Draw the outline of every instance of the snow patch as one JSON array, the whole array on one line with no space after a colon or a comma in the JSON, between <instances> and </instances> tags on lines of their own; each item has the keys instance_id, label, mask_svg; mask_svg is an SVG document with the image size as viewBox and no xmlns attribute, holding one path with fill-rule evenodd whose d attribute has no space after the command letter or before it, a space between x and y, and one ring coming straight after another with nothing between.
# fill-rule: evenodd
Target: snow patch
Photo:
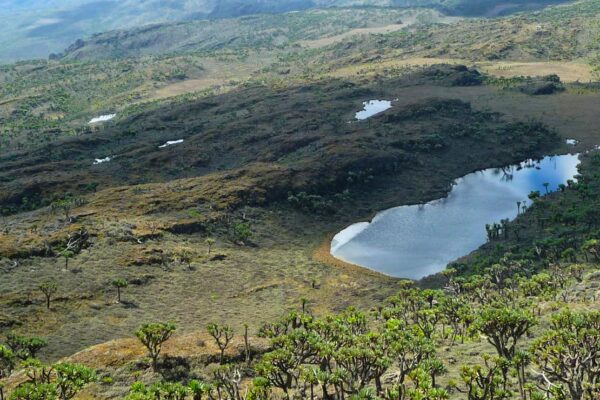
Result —
<instances>
[{"instance_id":1,"label":"snow patch","mask_svg":"<svg viewBox=\"0 0 600 400\"><path fill-rule=\"evenodd\" d=\"M161 148L165 148L169 146L179 144L184 142L184 140L182 139L178 139L180 140L168 141L164 144L158 147Z\"/></svg>"},{"instance_id":2,"label":"snow patch","mask_svg":"<svg viewBox=\"0 0 600 400\"><path fill-rule=\"evenodd\" d=\"M104 157L106 158L99 159L95 159L93 165L96 165L104 163L110 162L112 158L110 157Z\"/></svg>"},{"instance_id":3,"label":"snow patch","mask_svg":"<svg viewBox=\"0 0 600 400\"><path fill-rule=\"evenodd\" d=\"M110 114L106 115L102 115L91 119L88 124L93 124L97 123L104 122L111 120L116 117L116 114Z\"/></svg>"}]
</instances>

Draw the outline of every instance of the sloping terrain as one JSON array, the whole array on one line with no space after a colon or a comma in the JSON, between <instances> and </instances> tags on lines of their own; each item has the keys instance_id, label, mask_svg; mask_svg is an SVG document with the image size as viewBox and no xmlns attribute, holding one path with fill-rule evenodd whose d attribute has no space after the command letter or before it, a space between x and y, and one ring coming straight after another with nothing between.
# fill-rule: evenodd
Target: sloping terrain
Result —
<instances>
[{"instance_id":1,"label":"sloping terrain","mask_svg":"<svg viewBox=\"0 0 600 400\"><path fill-rule=\"evenodd\" d=\"M402 27L408 27L418 21L443 22L445 17L438 12L426 10L417 12L391 9L372 8L360 9L317 10L279 15L257 15L234 19L227 19L214 21L206 20L174 24L154 25L131 30L101 33L77 42L65 50L63 59L82 59L89 60L107 58L118 58L152 54L206 52L225 49L241 50L247 48L287 48L303 40L312 40L334 36L361 28L376 28L396 24Z\"/></svg>"},{"instance_id":2,"label":"sloping terrain","mask_svg":"<svg viewBox=\"0 0 600 400\"><path fill-rule=\"evenodd\" d=\"M573 4L553 7L542 11L495 19L481 19L467 20L452 24L436 26L417 25L412 29L398 31L384 36L374 36L349 39L335 45L321 56L324 64L333 64L334 68L340 65L350 65L364 62L371 63L375 60L379 63L392 59L408 59L418 57L428 57L477 61L503 61L507 60L523 62L544 61L585 61L597 67L598 49L597 40L600 35L600 27L598 23L600 8L597 2L584 0Z\"/></svg>"},{"instance_id":3,"label":"sloping terrain","mask_svg":"<svg viewBox=\"0 0 600 400\"><path fill-rule=\"evenodd\" d=\"M415 150L425 152L436 149L445 149L453 141L486 139L478 129L468 127L470 120L495 124L493 115L473 113L470 104L457 101L429 99L400 111L400 115L376 119L368 124L352 122L354 113L360 109L362 101L378 97L395 99L402 97L403 88L430 83L439 86L479 86L483 78L477 72L461 67L442 66L388 81L383 86L334 80L278 90L261 86L241 89L216 97L156 109L127 118L105 129L21 152L10 152L0 156L2 191L1 201L5 206L20 207L27 197L27 207L48 204L65 193L80 193L82 188L158 182L250 167L256 164L275 164L280 176L272 177L274 185L282 185L278 191L273 188L266 193L275 198L284 196L290 191L319 191L321 187L334 187L344 182L351 171L372 170L374 174L395 169L414 162ZM524 139L523 143L514 143L512 158L517 160L532 152L541 152L542 139L534 126L514 126L512 136ZM456 129L444 128L446 122L430 120L426 129L418 118L459 118L465 119ZM185 143L161 148L166 142L179 140ZM110 162L94 165L94 160L110 157ZM365 138L365 131L379 134L371 139ZM406 138L394 136L399 128ZM494 149L491 143L482 149ZM253 183L259 192L262 185Z\"/></svg>"},{"instance_id":4,"label":"sloping terrain","mask_svg":"<svg viewBox=\"0 0 600 400\"><path fill-rule=\"evenodd\" d=\"M517 60L522 61L595 59L597 55L597 39L600 34L597 21L600 10L596 1L585 0L572 4L548 8L541 11L494 19L470 19L449 24L453 19L433 11L373 9L337 11L327 10L287 14L280 16L265 16L215 22L201 21L182 24L169 24L128 31L104 33L76 43L66 50L65 57L86 59L119 57L178 51L199 51L229 48L283 47L301 40L311 40L333 36L347 30L370 27L382 27L392 24L400 25L394 32L383 37L377 35L350 38L334 47L334 58L344 47L353 46L353 51L344 55L355 57L358 51L369 57L410 57L421 56L476 60Z\"/></svg>"},{"instance_id":5,"label":"sloping terrain","mask_svg":"<svg viewBox=\"0 0 600 400\"><path fill-rule=\"evenodd\" d=\"M359 6L416 7L434 8L453 15L493 15L540 7L565 1L566 0L544 0L533 3L522 1L487 0L485 2L470 0L298 0L180 0L167 2L130 0L123 1L105 0L72 0L65 2L32 0L24 2L17 0L4 1L0 10L0 17L4 22L0 30L0 62L37 58L45 58L52 53L59 53L78 39L84 39L92 34L111 30L134 28L149 24L190 20L227 18L260 13L281 13L316 8Z\"/></svg>"},{"instance_id":6,"label":"sloping terrain","mask_svg":"<svg viewBox=\"0 0 600 400\"><path fill-rule=\"evenodd\" d=\"M179 96L179 101L225 92L249 83L264 82L278 86L330 77L352 78L357 75L372 76L404 73L412 68L438 63L475 64L481 70L493 75L510 78L522 75L558 74L566 82L593 80L596 67L597 5L594 1L583 1L572 5L555 7L539 13L501 19L468 21L443 26L425 24L440 21L434 12L406 10L396 13L378 9L323 11L311 11L274 18L265 16L215 22L193 22L189 24L162 25L148 30L116 32L98 35L106 40L98 43L93 40L68 54L74 58L99 57L178 50L179 54L145 56L95 62L82 60L30 62L5 66L0 69L0 119L0 148L18 149L87 131L85 124L96 116L117 113L119 117L147 108L159 107L164 100ZM215 37L203 41L187 29L191 27ZM191 45L186 50L171 38L187 35L192 39L181 42ZM382 34L389 26L388 22L402 22L397 32ZM198 53L193 49L212 49L216 51ZM290 28L278 23L280 19L286 20ZM254 36L253 25L259 25L258 34ZM360 15L363 22L347 16ZM369 26L373 28L351 28L354 26Z\"/></svg>"},{"instance_id":7,"label":"sloping terrain","mask_svg":"<svg viewBox=\"0 0 600 400\"><path fill-rule=\"evenodd\" d=\"M23 393L33 384L41 390L59 375L56 369L48 375L43 363L80 362L95 370L98 378L73 398L138 400L208 398L239 399L464 399L468 392L485 400L484 389L497 399L595 400L600 394L597 378L599 332L600 186L599 124L600 85L595 81L598 3L590 0L527 14L442 25L439 12L372 8L324 10L206 22L194 21L100 34L71 49L63 60L23 62L0 68L0 387L10 400L32 400ZM443 198L456 178L484 168L501 167L530 158L575 151L581 153L580 176L546 196L531 196L532 205L487 244L442 273L419 282L402 281L331 258L329 244L333 234L386 208ZM501 14L533 5L525 2L419 1L395 1L394 6L430 6L446 12ZM178 328L154 364L134 334L143 322L172 321ZM17 346L11 333L48 340L35 354L42 362L16 359L14 372L5 345ZM548 359L567 350L577 357L588 349L592 366L574 380ZM217 342L205 331L209 322L232 326L236 335L220 360ZM390 108L363 121L355 118L366 100L390 100ZM363 6L372 1L327 1L316 6ZM515 343L509 350L493 340L506 332ZM113 120L89 124L91 118L114 114ZM86 384L84 374L75 376L78 391ZM221 13L243 12L221 3Z\"/></svg>"},{"instance_id":8,"label":"sloping terrain","mask_svg":"<svg viewBox=\"0 0 600 400\"><path fill-rule=\"evenodd\" d=\"M236 321L235 315L256 315L255 325L275 317L302 296L310 294L319 310L342 309L359 296L365 305L390 294L395 280L352 267L328 265L312 259L312 253L330 233L377 210L407 202L416 202L445 195L452 179L486 166L503 165L562 148L559 136L541 124L479 110L460 98L494 96L495 88L482 85L478 72L461 67L437 66L408 76L372 83L335 80L282 89L251 87L220 96L139 113L90 134L25 151L1 155L2 201L6 211L36 210L5 217L0 242L5 277L1 284L4 328L43 334L52 340L47 356L66 355L85 346L132 332L141 319L174 318L185 332L211 320L203 310L220 309L222 321ZM42 317L36 287L59 273L63 278L53 318ZM133 303L131 312L110 305L108 283L118 275L135 282L126 292ZM366 121L353 121L355 112L361 110L363 101L373 98L399 99L391 109ZM80 237L85 231L86 243L68 262L60 255L71 237ZM206 237L217 238L217 251L206 255ZM112 156L112 161L93 166L94 158ZM182 143L159 149L166 141L184 139ZM191 256L191 267L179 261L184 253ZM265 301L270 311L260 312Z\"/></svg>"},{"instance_id":9,"label":"sloping terrain","mask_svg":"<svg viewBox=\"0 0 600 400\"><path fill-rule=\"evenodd\" d=\"M266 16L249 17L238 20L227 20L158 26L131 32L114 32L99 36L98 42L92 41L68 54L69 61L34 61L4 66L0 70L0 119L0 148L9 149L28 147L33 144L72 135L85 130L86 123L96 116L116 113L120 116L143 107L141 103L188 94L200 97L233 89L250 81L262 82L294 79L307 80L308 63L294 61L311 55L310 51L305 55L302 47L310 40L313 46L322 40L335 42L354 34L368 34L369 30L396 26L399 21L402 27L431 20L438 21L439 14L432 11L393 11L377 9L363 10L312 11L276 17ZM112 60L102 57L124 56L150 52L152 55ZM84 58L103 58L96 62ZM176 50L179 54L161 54Z\"/></svg>"},{"instance_id":10,"label":"sloping terrain","mask_svg":"<svg viewBox=\"0 0 600 400\"><path fill-rule=\"evenodd\" d=\"M217 1L211 0L146 1L132 0L123 1L103 0L99 1L85 0L72 0L67 2L33 1L29 2L13 1L4 2L0 15L5 23L1 29L2 37L0 44L0 61L5 62L18 59L45 58L51 53L58 53L77 39L99 32L116 29L132 28L152 23L180 21L211 17L216 18L266 12L281 12L305 9L315 5L309 0L243 1L244 7L240 7L240 2L233 0Z\"/></svg>"}]
</instances>

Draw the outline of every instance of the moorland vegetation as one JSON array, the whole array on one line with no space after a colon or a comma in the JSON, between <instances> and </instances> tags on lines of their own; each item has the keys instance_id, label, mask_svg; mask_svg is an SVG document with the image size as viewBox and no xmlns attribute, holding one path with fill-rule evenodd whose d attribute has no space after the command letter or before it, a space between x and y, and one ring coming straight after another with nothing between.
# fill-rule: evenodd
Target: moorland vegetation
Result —
<instances>
[{"instance_id":1,"label":"moorland vegetation","mask_svg":"<svg viewBox=\"0 0 600 400\"><path fill-rule=\"evenodd\" d=\"M595 73L598 2L586 1L501 18L456 20L439 13L463 14L460 2L439 2L435 10L339 9L206 22L195 21L101 34L81 42L53 60L20 62L0 68L0 399L293 399L564 399L591 400L600 397L599 368L600 159L596 126L600 95ZM328 245L332 234L387 207L424 202L446 196L454 180L468 173L570 151L580 152L579 174L554 192L530 194L531 204L513 221L486 221L490 240L477 251L451 264L445 272L417 282L396 279L332 259ZM364 100L390 99L392 108L362 122L354 119ZM165 46L169 39L188 34L189 47ZM91 118L116 113L114 120L90 125Z\"/></svg>"}]
</instances>

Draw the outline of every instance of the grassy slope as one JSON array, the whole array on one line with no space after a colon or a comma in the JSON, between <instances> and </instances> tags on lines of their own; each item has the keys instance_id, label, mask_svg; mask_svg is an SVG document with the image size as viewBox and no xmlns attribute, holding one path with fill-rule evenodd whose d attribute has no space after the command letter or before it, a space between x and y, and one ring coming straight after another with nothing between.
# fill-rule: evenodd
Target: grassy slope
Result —
<instances>
[{"instance_id":1,"label":"grassy slope","mask_svg":"<svg viewBox=\"0 0 600 400\"><path fill-rule=\"evenodd\" d=\"M320 63L329 70L348 65L375 62L384 65L387 60L408 59L419 57L428 57L465 60L473 62L489 61L493 62L508 61L522 62L573 61L581 60L596 67L598 54L597 39L600 34L597 16L600 12L598 2L585 0L574 4L554 7L538 12L495 19L481 19L467 20L453 24L436 26L419 26L414 29L398 31L384 36L376 36L350 39L333 46L321 55ZM347 52L350 47L353 51Z\"/></svg>"},{"instance_id":2,"label":"grassy slope","mask_svg":"<svg viewBox=\"0 0 600 400\"><path fill-rule=\"evenodd\" d=\"M288 79L292 76L305 75L304 63L291 61L296 57L310 58L313 50L302 56L298 45L309 39L335 38L338 33L347 34L354 31L353 27L379 27L386 26L401 17L408 24L419 23L421 16L437 20L437 14L427 11L384 12L378 8L353 12L346 10L299 13L286 16L286 23L292 27L284 31L279 17L264 16L239 20L171 25L138 35L132 34L131 41L146 44L144 52L164 50L161 46L166 42L179 42L171 35L188 35L188 29L199 27L203 34L208 34L213 38L198 45L198 40L190 40L197 50L223 48L217 51L192 52L166 56L158 55L119 60L49 62L41 61L9 65L0 69L0 117L4 120L0 130L0 148L9 149L22 148L85 131L86 121L100 114L137 112L139 109L126 110L131 106L184 93L194 93L198 96L222 92L239 86L252 79L259 81ZM114 52L113 46L99 47L92 45L81 48L80 52L92 52L101 55L106 51ZM128 35L117 41L116 48L127 47ZM256 26L260 27L261 35L255 35ZM106 34L111 39L115 34Z\"/></svg>"},{"instance_id":3,"label":"grassy slope","mask_svg":"<svg viewBox=\"0 0 600 400\"><path fill-rule=\"evenodd\" d=\"M370 57L376 55L383 58L424 56L479 60L508 60L531 61L593 59L597 56L599 31L598 16L600 10L596 1L584 0L573 4L548 8L542 11L495 19L474 19L448 25L436 25L436 22L444 22L444 18L423 11L423 16L418 16L424 23L410 29L405 29L383 37L373 36L365 40L350 39L334 47L325 57L339 58L341 50L350 46L354 48L350 55L355 56L358 51ZM135 55L137 53L182 50L202 50L218 48L225 44L229 47L269 47L286 45L302 38L309 39L334 35L336 30L382 25L411 18L407 11L366 9L342 11L321 10L275 16L252 17L230 21L234 26L229 25L227 20L214 23L201 21L184 24L166 25L147 29L103 34L93 38L80 49L67 53L67 57L86 58ZM174 46L167 38L177 38L182 35L186 39ZM244 35L250 25L255 29L260 26L260 34L253 31L251 36ZM356 14L357 18L347 18L352 14Z\"/></svg>"},{"instance_id":4,"label":"grassy slope","mask_svg":"<svg viewBox=\"0 0 600 400\"><path fill-rule=\"evenodd\" d=\"M229 90L249 81L284 83L292 78L300 82L320 78L324 75L345 77L360 74L373 75L401 71L409 66L444 61L478 63L487 73L512 76L520 74L559 73L567 80L590 80L593 74L587 64L594 66L598 7L595 2L584 1L573 5L552 8L533 15L493 20L480 20L443 26L417 26L399 33L346 37L335 33L357 31L353 26L383 26L398 16L407 24L421 20L423 12L402 11L385 16L383 11L375 9L356 11L370 22L359 22L356 18L343 23L341 16L347 16L348 11L312 11L284 16L294 29L284 32L278 18L266 16L241 20L242 32L248 33L254 24L260 24L262 34L255 40L238 39L216 53L190 53L168 56L148 56L132 59L95 62L43 62L4 66L0 72L0 116L2 120L0 146L5 149L21 148L85 131L85 121L100 114L137 112L138 108L127 111L130 106L180 95L202 96ZM210 48L219 47L240 33L227 20L217 23L194 23L190 24L218 34L208 43ZM115 44L116 48L125 48L128 42L147 45L145 52L162 50L165 40L159 35L161 28L157 32L123 37ZM187 25L165 26L168 38L173 28L179 36ZM113 47L92 47L96 54L114 51ZM303 50L296 48L298 44L316 48ZM429 12L424 13L430 16L421 22L432 21ZM108 34L108 41L114 40L114 34ZM435 56L441 61L427 60ZM87 52L85 45L80 51Z\"/></svg>"},{"instance_id":5,"label":"grassy slope","mask_svg":"<svg viewBox=\"0 0 600 400\"><path fill-rule=\"evenodd\" d=\"M46 334L53 344L46 356L64 355L91 344L129 333L142 320L173 317L186 332L215 318L207 309L222 309L219 319L233 323L241 316L262 313L255 324L280 314L301 296L309 297L318 311L337 310L355 302L367 307L393 291L396 281L349 267L343 270L313 260L312 253L331 232L389 206L443 196L453 178L483 167L509 163L559 147L556 137L543 131L509 139L516 128L505 129L509 121L470 109L465 102L431 100L435 95L492 97L496 89L488 87L448 87L454 79L430 82L429 75L416 74L409 77L356 86L336 81L295 89L279 90L259 101L252 98L253 89L210 99L217 104L207 109L208 100L138 116L95 134L97 142L65 141L61 146L68 163L49 173L52 163L35 170L25 165L41 163L48 150L17 155L21 167L9 168L24 184L61 179L61 184L47 185L48 190L80 189L73 182L83 184L89 179L103 179L106 187L146 175L148 179L170 179L180 173L177 164L188 166L204 151L213 156L203 166L205 176L156 184L109 188L85 196L87 203L71 212L79 216L75 225L66 225L62 216L46 209L7 218L0 242L2 254L23 260L16 269L8 259L3 261L8 280L3 280L2 298L5 326L18 319L24 322L16 329ZM416 90L428 95L410 105L401 103L380 117L361 124L342 124L336 131L331 123L333 113L349 120L364 99L369 97L410 98ZM291 209L285 200L288 190L320 193L340 211L334 214L306 213ZM68 234L83 226L91 233L93 246L71 260L70 271L62 271L64 261L55 255ZM91 173L88 150L76 148L82 144L92 145L106 141L128 152ZM61 277L61 295L51 319L40 306L36 285L58 273ZM126 293L134 304L130 310L110 304L113 294L107 283L119 275L134 281ZM247 219L256 233L252 240L258 247L240 247L232 243L232 226ZM368 185L343 185L349 171L368 170L376 179ZM158 152L155 145L178 129L189 143ZM225 261L211 261L205 254L205 237L218 237L217 252L227 255ZM194 271L174 260L182 247L192 252ZM139 131L132 139L122 138L120 144L113 135L135 127ZM275 131L270 121L280 113L288 114L287 122ZM199 121L212 120L218 132L205 125L200 128L193 126L192 114ZM232 115L244 109L239 102L246 102L251 112L242 120ZM211 173L211 169L236 168L242 158L248 164L242 169ZM298 116L312 114L311 120L295 119L286 107L293 107ZM348 188L351 195L340 200L332 194L338 192ZM478 154L464 154L464 146L476 148ZM442 147L433 151L433 133ZM325 177L339 184L324 188ZM53 250L45 255L45 240ZM310 288L314 278L319 289ZM153 235L154 225L160 236ZM182 292L188 301L181 302Z\"/></svg>"},{"instance_id":6,"label":"grassy slope","mask_svg":"<svg viewBox=\"0 0 600 400\"><path fill-rule=\"evenodd\" d=\"M174 52L191 52L212 51L221 49L268 48L284 48L297 43L301 40L313 40L337 35L354 29L380 27L395 24L401 24L406 18L410 18L415 11L400 10L385 8L367 8L363 9L333 9L317 10L279 15L259 15L213 21L206 20L172 24L157 25L130 30L109 32L92 36L80 45L66 51L64 59L95 59L136 56L146 54L166 54ZM421 20L443 21L444 17L439 12L423 10L419 12Z\"/></svg>"},{"instance_id":7,"label":"grassy slope","mask_svg":"<svg viewBox=\"0 0 600 400\"><path fill-rule=\"evenodd\" d=\"M373 97L402 98L402 92L418 85L432 84L434 88L431 97L435 97L435 86L461 86L461 80L479 78L474 73L443 67L378 83L361 84L350 81L330 80L283 89L255 86L214 97L153 110L127 118L105 130L41 146L30 151L10 152L2 156L3 203L18 206L25 195L32 204L45 202L66 192L81 193L86 184L97 182L101 188L118 185L166 181L178 178L195 177L222 170L250 168L257 163L276 164L280 178L288 181L296 174L296 185L280 184L279 192L272 190L268 193L272 198L282 197L289 190L317 191L324 187L344 182L349 171L372 169L375 174L413 162L414 150L429 151L438 145L444 150L454 140L477 140L480 129L467 128L465 122L452 128L465 131L463 138L444 126L444 122L431 121L430 126L422 127L420 108L433 107L425 116L454 119L461 115L475 123L494 124L493 117L471 113L470 105L424 99L398 115L370 123L369 131L380 131L379 136L368 141L362 137L365 128L360 124L347 124L364 99ZM536 150L539 143L534 136L516 144L515 161ZM186 145L163 149L157 148L168 140L185 139ZM94 158L114 157L114 161L100 166L92 165ZM397 137L395 131L399 125L407 138ZM429 137L438 130L438 137Z\"/></svg>"},{"instance_id":8,"label":"grassy slope","mask_svg":"<svg viewBox=\"0 0 600 400\"><path fill-rule=\"evenodd\" d=\"M341 269L314 260L312 253L331 232L385 207L442 196L452 179L476 168L507 163L531 153L533 143L513 143L501 148L502 136L492 128L508 122L483 121L487 146L478 146L481 155L464 156L465 139L447 138L450 144L443 152L425 151L398 176L381 175L367 187L352 187L350 198L336 204L340 211L332 216L300 212L283 202L263 204L254 202L277 187L285 198L290 167L307 177L297 189L314 187L311 176L325 172L344 177L348 159L401 153L390 139L421 139L465 117L463 113L395 121L387 119L416 104L428 108L432 97L457 98L470 102L476 110L502 111L522 120L534 117L544 120L566 137L582 139L582 148L597 144L598 134L593 127L600 98L594 88L569 87L566 93L538 98L493 86L471 87L447 87L443 81L404 85L398 70L383 71L392 77L375 80L372 75L355 78L349 88L329 79L303 88L272 88L273 98L256 100L265 87L253 86L234 93L163 108L157 103L154 111L125 118L95 133L98 141L72 140L42 148L38 140L3 161L6 189L15 170L25 184L26 177L37 176L39 181L56 179L62 187L49 186L48 191L85 190L77 185L91 178L106 186L184 176L191 160L204 161L204 151L216 155L194 168L207 176L163 184L109 188L85 195L88 204L72 212L80 216L77 223L67 227L61 216L44 209L3 219L6 230L0 236L0 246L5 256L24 249L18 268L8 258L2 258L3 281L0 322L1 328L48 336L52 345L43 356L51 359L111 338L128 336L141 321L174 318L183 332L195 332L213 319L238 325L252 319L252 328L296 306L300 296L308 297L319 315L353 304L367 309L395 290L395 281L350 267ZM356 129L345 127L338 133L345 146L334 146L335 152L326 151L336 138L330 115L351 117L366 97L400 98L392 111ZM73 229L83 226L91 232L93 246L71 260L71 271L64 271L62 258L31 256L30 249L43 249L45 239L56 249ZM102 149L123 151L123 167L136 173L131 176L120 176L115 166L106 165L94 175L90 170L89 159ZM62 284L52 312L45 311L36 285L58 275ZM273 157L276 149L286 151L267 164L254 165L242 172L215 172L220 168L235 168L228 152L250 158ZM243 221L250 221L255 232L252 242L259 247L240 247L231 242L231 225ZM183 135L198 147L174 148L160 154L154 146L174 133ZM114 293L108 282L120 275L131 280L124 305L114 304ZM278 110L288 114L291 107L301 115L311 114L311 123L301 124L292 118L277 128L271 123ZM470 343L449 353L447 358L468 359L470 354L490 350L487 346ZM219 238L215 254L224 254L226 259L212 261L206 256L204 239L210 235ZM184 248L192 253L194 271L173 259ZM295 139L318 135L316 153ZM330 170L327 159L342 159L342 168ZM134 128L135 138L120 136ZM565 152L556 142L546 147ZM595 283L590 277L587 290L593 291ZM358 60L369 59L352 50ZM232 204L240 207L234 211L225 206ZM578 306L590 306L583 298ZM517 147L523 155L511 154ZM253 131L257 125L264 136ZM39 160L46 165L36 170Z\"/></svg>"},{"instance_id":9,"label":"grassy slope","mask_svg":"<svg viewBox=\"0 0 600 400\"><path fill-rule=\"evenodd\" d=\"M202 18L225 18L260 13L280 13L293 10L303 10L316 7L379 6L412 7L416 6L433 7L455 15L481 15L513 12L529 8L523 1L510 2L509 7L503 6L504 0L489 0L485 2L469 0L359 0L264 0L260 1L252 0L180 0L176 2L144 1L140 2L135 0L119 1L104 0L100 1L72 0L67 3L61 2L34 1L30 2L8 1L0 11L0 17L5 22L1 28L0 51L0 62L37 58L45 58L51 53L58 53L77 40L93 34L110 30L132 28L154 23L174 22ZM561 0L546 0L537 2L535 8L563 1Z\"/></svg>"}]
</instances>

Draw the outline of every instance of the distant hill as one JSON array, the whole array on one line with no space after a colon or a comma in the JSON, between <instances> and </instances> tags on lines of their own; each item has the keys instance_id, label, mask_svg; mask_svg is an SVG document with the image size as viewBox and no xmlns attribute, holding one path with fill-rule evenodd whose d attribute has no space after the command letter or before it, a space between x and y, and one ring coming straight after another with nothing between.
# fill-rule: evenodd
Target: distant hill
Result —
<instances>
[{"instance_id":1,"label":"distant hill","mask_svg":"<svg viewBox=\"0 0 600 400\"><path fill-rule=\"evenodd\" d=\"M470 16L486 16L491 17L505 15L521 11L532 10L539 9L549 5L567 2L567 0L542 0L538 1L526 0L391 0L392 5L398 7L412 7L416 6L427 7L435 7L451 15Z\"/></svg>"},{"instance_id":2,"label":"distant hill","mask_svg":"<svg viewBox=\"0 0 600 400\"><path fill-rule=\"evenodd\" d=\"M501 60L524 61L564 61L587 60L597 71L600 57L600 48L597 41L600 36L600 3L596 0L583 0L571 4L552 7L539 11L514 15L502 18L484 19L464 19L458 23L442 25L416 26L412 29L383 37L368 37L350 42L341 42L329 50L329 59L343 64L351 59L353 63L368 62L372 59L390 59L420 56L425 57L496 61ZM344 53L340 50L353 45L353 54ZM359 60L354 54L361 54Z\"/></svg>"},{"instance_id":3,"label":"distant hill","mask_svg":"<svg viewBox=\"0 0 600 400\"><path fill-rule=\"evenodd\" d=\"M6 62L20 59L45 58L51 53L61 51L76 40L99 32L137 27L148 24L242 15L258 13L278 13L315 7L313 0L171 0L167 1L151 0L74 0L62 1L30 0L26 1L16 0L3 1L0 10L0 18L3 22L0 32L0 62Z\"/></svg>"},{"instance_id":4,"label":"distant hill","mask_svg":"<svg viewBox=\"0 0 600 400\"><path fill-rule=\"evenodd\" d=\"M455 18L446 17L438 11L425 9L351 8L330 8L288 13L282 15L266 14L216 20L204 20L176 23L155 24L133 29L106 32L93 35L89 38L77 41L58 56L63 59L102 59L132 57L147 55L214 51L224 49L232 50L248 48L257 48L270 49L287 47L308 41L326 38L335 39L336 35L350 35L354 33L376 31L385 27L406 27L418 23L439 23L455 21Z\"/></svg>"},{"instance_id":5,"label":"distant hill","mask_svg":"<svg viewBox=\"0 0 600 400\"><path fill-rule=\"evenodd\" d=\"M493 16L568 1L566 0L541 0L533 2L525 0L326 0L171 0L167 1L151 0L69 0L65 1L51 0L5 0L0 9L0 19L4 22L0 28L0 62L9 62L22 59L45 58L51 53L60 52L78 39L88 37L95 33L139 27L149 24L232 17L261 13L281 13L315 8L364 6L405 7L423 7L434 8L452 15L484 15Z\"/></svg>"}]
</instances>

